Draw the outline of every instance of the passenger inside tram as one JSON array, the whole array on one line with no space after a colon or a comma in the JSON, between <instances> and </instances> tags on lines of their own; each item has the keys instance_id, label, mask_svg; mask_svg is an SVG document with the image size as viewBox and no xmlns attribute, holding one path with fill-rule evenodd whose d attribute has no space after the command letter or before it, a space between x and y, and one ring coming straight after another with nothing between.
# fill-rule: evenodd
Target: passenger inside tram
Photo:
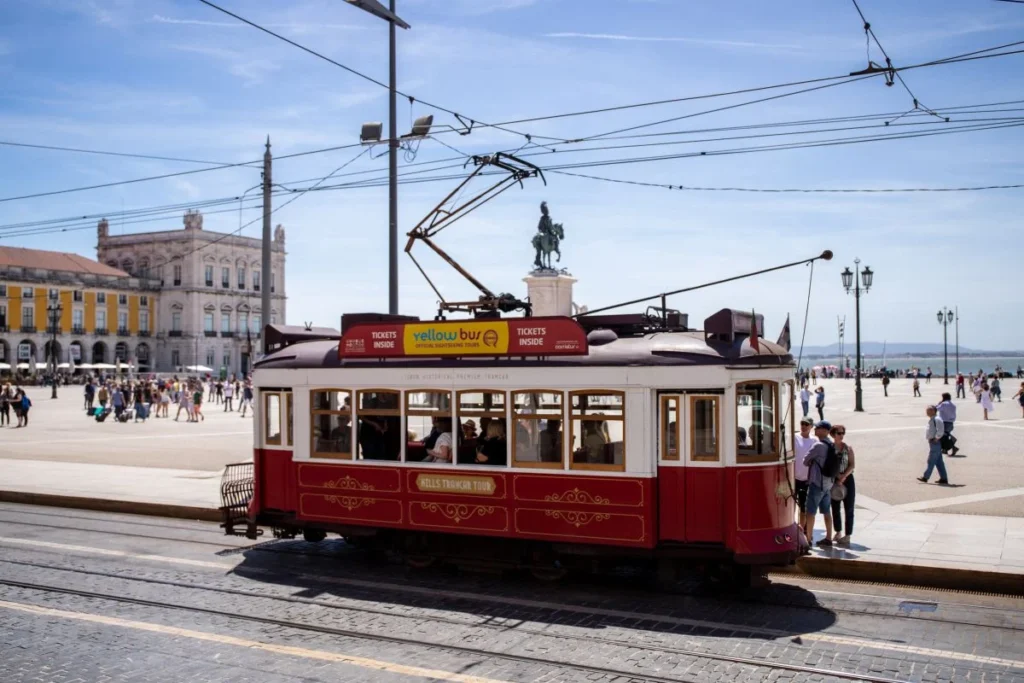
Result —
<instances>
[{"instance_id":1,"label":"passenger inside tram","mask_svg":"<svg viewBox=\"0 0 1024 683\"><path fill-rule=\"evenodd\" d=\"M507 442L504 427L500 420L488 421L484 439L480 440L476 449L476 464L503 466L507 464Z\"/></svg>"},{"instance_id":2,"label":"passenger inside tram","mask_svg":"<svg viewBox=\"0 0 1024 683\"><path fill-rule=\"evenodd\" d=\"M452 434L452 422L451 418L445 417L439 417L434 419L434 429L428 439L424 441L424 445L427 455L423 462L452 462L453 439ZM436 438L431 439L436 431L437 435ZM432 444L427 442L432 440Z\"/></svg>"},{"instance_id":3,"label":"passenger inside tram","mask_svg":"<svg viewBox=\"0 0 1024 683\"><path fill-rule=\"evenodd\" d=\"M548 419L546 422L546 427L540 436L540 462L562 462L562 443L561 420L555 419Z\"/></svg>"}]
</instances>

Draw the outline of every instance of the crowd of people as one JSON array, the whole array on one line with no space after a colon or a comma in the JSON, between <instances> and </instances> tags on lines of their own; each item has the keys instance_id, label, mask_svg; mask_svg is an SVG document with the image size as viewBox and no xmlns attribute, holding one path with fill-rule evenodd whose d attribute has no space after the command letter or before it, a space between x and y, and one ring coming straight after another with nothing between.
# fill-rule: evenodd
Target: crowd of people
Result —
<instances>
[{"instance_id":1,"label":"crowd of people","mask_svg":"<svg viewBox=\"0 0 1024 683\"><path fill-rule=\"evenodd\" d=\"M175 376L171 378L126 380L100 377L87 379L83 392L85 411L99 422L104 422L111 413L116 421L123 422L130 420L143 422L149 418L170 418L171 403L177 406L174 421L180 421L184 412L186 422L200 422L205 420L203 409L204 404L223 405L224 412L235 412L235 397L238 396L238 411L243 418L254 411L252 383L250 379L179 378Z\"/></svg>"}]
</instances>

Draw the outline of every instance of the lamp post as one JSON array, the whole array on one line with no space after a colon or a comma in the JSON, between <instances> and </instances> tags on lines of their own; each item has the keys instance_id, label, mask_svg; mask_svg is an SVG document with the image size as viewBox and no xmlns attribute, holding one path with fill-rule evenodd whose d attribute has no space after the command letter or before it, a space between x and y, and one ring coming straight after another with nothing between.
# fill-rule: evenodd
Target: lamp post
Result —
<instances>
[{"instance_id":1,"label":"lamp post","mask_svg":"<svg viewBox=\"0 0 1024 683\"><path fill-rule=\"evenodd\" d=\"M841 321L837 314L838 338L838 356L839 362L838 364L841 377L845 377L844 358L845 317Z\"/></svg>"},{"instance_id":2,"label":"lamp post","mask_svg":"<svg viewBox=\"0 0 1024 683\"><path fill-rule=\"evenodd\" d=\"M50 345L51 371L51 382L52 388L51 399L57 399L57 369L58 362L56 350L56 345L57 327L62 311L62 307L59 303L47 305L47 310L50 327L51 340Z\"/></svg>"},{"instance_id":3,"label":"lamp post","mask_svg":"<svg viewBox=\"0 0 1024 683\"><path fill-rule=\"evenodd\" d=\"M396 25L408 30L410 26L395 14L395 0L390 0L388 9L376 0L345 0L349 3L389 23L389 214L389 313L398 314L398 268L397 195L397 153L400 142L397 135L396 74Z\"/></svg>"},{"instance_id":4,"label":"lamp post","mask_svg":"<svg viewBox=\"0 0 1024 683\"><path fill-rule=\"evenodd\" d=\"M954 311L949 310L947 306L937 312L937 321L943 326L944 338L944 384L948 385L948 326L954 322L955 316Z\"/></svg>"},{"instance_id":5,"label":"lamp post","mask_svg":"<svg viewBox=\"0 0 1024 683\"><path fill-rule=\"evenodd\" d=\"M874 272L866 265L862 272L859 266L860 258L854 258L855 268L853 272L847 266L841 274L843 286L849 295L852 286L855 297L856 368L855 387L855 412L863 412L861 375L862 369L861 360L860 309L859 303L861 292L861 284L863 280L863 291L867 294L872 284Z\"/></svg>"},{"instance_id":6,"label":"lamp post","mask_svg":"<svg viewBox=\"0 0 1024 683\"><path fill-rule=\"evenodd\" d=\"M959 367L959 324L958 305L954 310L955 313L954 317L955 321L955 348L956 370L958 376L960 372Z\"/></svg>"}]
</instances>

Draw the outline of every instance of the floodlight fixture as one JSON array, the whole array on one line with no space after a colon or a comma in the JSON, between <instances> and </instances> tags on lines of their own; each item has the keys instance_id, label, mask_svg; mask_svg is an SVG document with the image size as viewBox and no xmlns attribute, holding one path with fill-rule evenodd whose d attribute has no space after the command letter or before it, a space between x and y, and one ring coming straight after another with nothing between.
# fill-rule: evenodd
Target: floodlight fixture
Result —
<instances>
[{"instance_id":1,"label":"floodlight fixture","mask_svg":"<svg viewBox=\"0 0 1024 683\"><path fill-rule=\"evenodd\" d=\"M359 8L373 15L395 24L395 25L408 30L411 26L395 14L377 0L345 0L350 4Z\"/></svg>"},{"instance_id":2,"label":"floodlight fixture","mask_svg":"<svg viewBox=\"0 0 1024 683\"><path fill-rule=\"evenodd\" d=\"M380 143L381 141L383 126L382 122L368 122L363 124L360 135L360 143L366 145L371 145Z\"/></svg>"},{"instance_id":3,"label":"floodlight fixture","mask_svg":"<svg viewBox=\"0 0 1024 683\"><path fill-rule=\"evenodd\" d=\"M414 122L410 133L402 136L402 140L421 139L428 136L433 122L433 115L425 115L417 118Z\"/></svg>"}]
</instances>

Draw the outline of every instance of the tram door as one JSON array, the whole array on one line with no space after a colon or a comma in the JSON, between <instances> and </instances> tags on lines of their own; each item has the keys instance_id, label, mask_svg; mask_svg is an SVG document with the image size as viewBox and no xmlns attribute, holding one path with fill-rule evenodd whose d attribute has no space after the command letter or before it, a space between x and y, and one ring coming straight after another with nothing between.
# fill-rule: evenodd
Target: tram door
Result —
<instances>
[{"instance_id":1,"label":"tram door","mask_svg":"<svg viewBox=\"0 0 1024 683\"><path fill-rule=\"evenodd\" d=\"M720 414L723 396L719 394L687 392L662 392L658 396L658 428L659 536L660 540L715 543L724 541L724 472L722 460Z\"/></svg>"}]
</instances>

